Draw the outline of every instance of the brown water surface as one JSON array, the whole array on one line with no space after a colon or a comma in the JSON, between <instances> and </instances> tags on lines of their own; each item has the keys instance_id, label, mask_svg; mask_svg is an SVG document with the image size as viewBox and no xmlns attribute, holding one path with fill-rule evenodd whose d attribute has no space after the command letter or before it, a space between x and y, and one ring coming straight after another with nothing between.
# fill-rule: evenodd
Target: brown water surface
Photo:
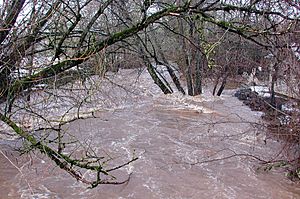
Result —
<instances>
[{"instance_id":1,"label":"brown water surface","mask_svg":"<svg viewBox=\"0 0 300 199\"><path fill-rule=\"evenodd\" d=\"M145 95L140 101L116 108L95 113L96 118L81 120L70 123L65 126L68 132L95 146L97 151L108 153L117 162L125 161L135 155L140 158L121 170L113 174L121 180L126 179L129 173L133 173L128 183L116 186L105 185L92 189L87 189L86 185L77 182L66 173L58 169L46 158L38 154L31 154L32 162L28 163L29 158L19 162L17 165L20 170L16 169L4 156L0 154L0 198L96 198L115 198L184 199L214 198L249 199L255 198L270 199L300 198L300 190L299 185L288 180L283 173L274 171L268 172L257 170L260 165L258 161L247 155L252 155L267 160L274 156L278 151L280 147L278 143L269 139L265 145L265 136L259 125L259 120L261 113L252 111L232 96L231 92L227 91L223 97L212 97L208 94L200 97L185 97L177 95L169 96L158 95L150 96ZM2 147L1 151L10 151L12 150ZM16 155L8 157L13 159ZM239 154L231 158L234 154Z\"/></svg>"}]
</instances>

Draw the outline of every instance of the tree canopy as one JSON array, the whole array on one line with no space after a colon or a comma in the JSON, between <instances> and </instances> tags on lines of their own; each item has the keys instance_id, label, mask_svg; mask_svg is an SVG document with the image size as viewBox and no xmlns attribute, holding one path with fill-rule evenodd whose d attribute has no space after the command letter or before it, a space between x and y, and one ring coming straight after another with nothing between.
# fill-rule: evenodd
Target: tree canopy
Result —
<instances>
[{"instance_id":1,"label":"tree canopy","mask_svg":"<svg viewBox=\"0 0 300 199\"><path fill-rule=\"evenodd\" d=\"M274 53L295 48L299 53L299 21L300 11L298 1L278 0L243 0L239 1L227 0L121 0L73 0L69 1L59 0L43 0L39 1L27 0L1 0L0 5L0 100L2 104L0 111L0 119L29 144L32 150L38 150L45 154L61 168L68 172L77 179L94 187L100 184L117 184L115 180L109 181L101 179L100 174L108 176L111 171L118 169L137 159L136 157L121 165L111 168L104 168L101 158L88 156L80 158L72 157L72 153L66 154L60 141L55 145L49 144L49 140L39 139L32 129L27 129L18 122L17 115L22 111L18 107L19 100L31 95L36 85L47 84L57 87L64 82L56 80L75 70L79 73L90 69L91 62L101 57L101 70L111 70L122 67L146 66L154 81L164 93L172 93L174 89L171 85L157 69L154 65L165 65L173 83L180 92L186 94L176 71L179 70L184 74L189 95L199 95L202 91L202 79L210 68L225 67L220 74L227 74L231 65L235 65L233 53L243 46L256 46L244 53L257 59L263 59L263 55L269 51ZM94 180L89 181L77 171L78 168L90 170L96 173ZM51 129L57 132L57 139L60 139L61 126L66 123L60 123L58 128L51 125ZM36 112L37 117L45 118ZM33 111L29 107L25 112ZM139 60L138 64L133 62Z\"/></svg>"}]
</instances>

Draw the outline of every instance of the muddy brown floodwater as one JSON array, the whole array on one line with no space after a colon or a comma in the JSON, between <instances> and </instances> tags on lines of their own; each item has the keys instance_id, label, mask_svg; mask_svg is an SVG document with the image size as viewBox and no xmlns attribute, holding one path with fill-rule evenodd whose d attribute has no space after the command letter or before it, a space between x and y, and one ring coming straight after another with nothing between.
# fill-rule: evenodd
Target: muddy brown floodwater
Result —
<instances>
[{"instance_id":1,"label":"muddy brown floodwater","mask_svg":"<svg viewBox=\"0 0 300 199\"><path fill-rule=\"evenodd\" d=\"M130 159L134 154L140 158L114 174L121 180L125 179L131 173L131 177L128 183L120 185L102 185L94 189L87 189L86 185L76 181L66 173L58 169L46 158L38 154L32 154L16 162L12 150L6 147L7 142L1 142L1 149L11 161L15 163L19 171L0 153L0 198L65 198L76 199L89 198L102 199L111 198L122 199L127 198L144 199L183 199L216 198L241 199L266 198L275 199L300 198L300 189L299 184L291 182L280 172L273 171L267 172L256 169L261 166L257 160L245 154L256 156L262 159L268 160L276 155L280 147L279 143L269 139L264 143L265 136L259 125L261 113L252 111L231 95L233 93L227 90L223 97L213 97L209 94L198 97L185 97L177 95L169 96L160 95L150 96L144 96L142 100L115 109L100 111L95 114L97 118L81 120L70 123L65 126L68 132L95 146L96 150L103 151L118 161L124 161ZM230 158L233 154L239 154Z\"/></svg>"}]
</instances>

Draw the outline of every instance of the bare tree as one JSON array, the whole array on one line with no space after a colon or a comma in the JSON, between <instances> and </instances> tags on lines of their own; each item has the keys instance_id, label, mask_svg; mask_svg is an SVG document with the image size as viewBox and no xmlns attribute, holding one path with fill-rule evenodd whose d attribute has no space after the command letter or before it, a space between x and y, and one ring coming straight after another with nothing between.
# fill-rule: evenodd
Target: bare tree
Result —
<instances>
[{"instance_id":1,"label":"bare tree","mask_svg":"<svg viewBox=\"0 0 300 199\"><path fill-rule=\"evenodd\" d=\"M200 0L168 1L128 0L124 1L108 0L104 1L92 0L78 0L70 1L54 0L50 1L18 0L3 0L0 6L0 97L1 104L0 120L12 129L16 135L23 138L29 145L29 151L35 149L46 155L60 167L68 172L77 179L94 187L100 184L116 184L121 183L109 178L111 172L129 164L138 158L134 157L122 164L109 168L104 167L106 161L93 151L93 147L87 147L78 140L73 139L64 132L62 128L67 122L82 118L80 111L84 105L92 98L97 90L97 81L93 80L86 71L91 70L90 63L98 59L98 67L105 71L109 64L118 68L123 66L117 62L124 60L130 60L133 56L142 58L155 83L159 85L162 91L167 94L173 92L169 82L162 73L156 70L153 63L166 65L171 80L180 92L185 93L179 78L175 73L172 64L176 63L186 76L189 95L199 95L202 91L202 79L209 61L208 57L213 45L220 37L208 42L208 33L222 29L264 48L277 49L290 48L287 43L272 43L270 37L283 36L294 31L291 27L298 19L298 15L293 16L289 14L295 10L285 11L290 6L297 6L286 1L222 1ZM167 31L173 38L166 38L179 44L178 54L185 55L184 64L171 59L168 46L160 45L158 38L163 37ZM54 122L48 118L54 112L48 111L52 100L59 102L59 107L63 107L65 101L69 102L68 106L63 108L62 120ZM26 128L25 123L20 121L20 115L28 115L37 121L39 128ZM75 141L86 153L81 158L76 157L69 151ZM94 179L88 180L80 173L81 169L89 170L95 173ZM76 79L82 79L84 97L82 97L76 86ZM42 101L37 100L35 90L43 86ZM68 114L76 109L76 118L66 119ZM38 130L44 130L43 137L36 134ZM85 83L90 78L91 83ZM243 20L247 14L247 21ZM36 101L40 102L39 107ZM67 88L62 87L67 84Z\"/></svg>"}]
</instances>

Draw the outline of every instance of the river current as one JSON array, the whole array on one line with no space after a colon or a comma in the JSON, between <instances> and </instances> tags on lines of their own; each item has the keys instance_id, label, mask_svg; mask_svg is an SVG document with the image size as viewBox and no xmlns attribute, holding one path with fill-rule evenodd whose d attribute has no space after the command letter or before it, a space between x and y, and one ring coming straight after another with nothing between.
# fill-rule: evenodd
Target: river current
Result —
<instances>
[{"instance_id":1,"label":"river current","mask_svg":"<svg viewBox=\"0 0 300 199\"><path fill-rule=\"evenodd\" d=\"M222 97L213 97L207 87L203 95L195 97L182 96L176 93L172 95L162 95L145 72L138 75L130 70L121 70L113 79L122 84L123 90L127 85L129 90L135 87L135 92L114 93L109 97L114 103L94 112L95 117L68 123L64 127L66 131L86 143L95 147L95 149L109 155L116 163L128 160L136 155L139 159L113 174L121 181L127 178L131 173L129 182L121 185L102 185L93 189L87 189L86 185L78 182L66 173L58 168L47 158L36 152L19 157L17 153L10 148L19 142L15 140L1 140L0 169L0 198L90 198L104 199L108 198L121 199L125 198L166 199L193 199L206 198L251 199L255 198L270 199L300 198L300 191L299 184L290 181L280 169L268 171L264 171L264 165L258 159L268 161L277 156L281 148L280 143L266 136L260 118L262 113L252 111L231 95L233 91L227 89ZM106 96L108 90L106 86L102 94Z\"/></svg>"}]
</instances>

